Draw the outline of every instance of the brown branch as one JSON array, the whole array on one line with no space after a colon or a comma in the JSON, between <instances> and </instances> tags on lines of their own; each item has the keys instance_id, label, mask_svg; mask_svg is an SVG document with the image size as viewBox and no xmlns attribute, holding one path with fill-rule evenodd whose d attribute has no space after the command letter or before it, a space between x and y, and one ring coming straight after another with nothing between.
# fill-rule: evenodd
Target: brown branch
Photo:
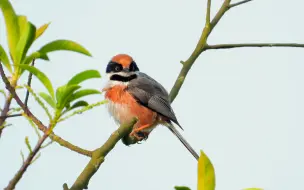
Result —
<instances>
[{"instance_id":1,"label":"brown branch","mask_svg":"<svg viewBox=\"0 0 304 190\"><path fill-rule=\"evenodd\" d=\"M23 110L26 115L30 118L31 118L33 122L37 125L40 130L45 133L47 132L47 128L39 119L35 117L29 109L29 108L24 105L26 104L24 104L16 93L15 89L11 86L3 70L3 68L1 64L0 65L0 74L5 85L8 90L12 95L18 104ZM60 145L65 147L80 154L87 156L91 156L92 155L92 151L89 151L81 148L72 144L58 136L52 132L49 135L50 139L51 139L56 142Z\"/></svg>"},{"instance_id":2,"label":"brown branch","mask_svg":"<svg viewBox=\"0 0 304 190\"><path fill-rule=\"evenodd\" d=\"M13 88L7 78L3 69L2 64L0 64L0 74L2 79L5 84L6 89L7 89L18 104L23 110L26 115L37 125L40 130L44 132L43 138L39 139L39 140L33 151L29 154L26 160L23 164L22 166L14 177L10 182L6 189L6 190L10 190L15 188L15 186L21 178L24 173L25 172L35 156L38 152L46 138L50 135L53 136L50 138L56 142L60 140L60 145L65 146L70 145L69 149L76 151L76 150L85 155L90 155L92 154L88 151L82 149L78 149L78 147L64 141L59 137L54 137L54 133L53 135L50 130L51 130L56 123L57 117L56 119L56 115L53 122L52 120L51 123L48 128L37 118L35 117L25 104L24 104L16 93L15 89Z\"/></svg>"},{"instance_id":3,"label":"brown branch","mask_svg":"<svg viewBox=\"0 0 304 190\"><path fill-rule=\"evenodd\" d=\"M28 76L28 79L27 86L31 87L32 75L34 75L30 72ZM27 107L29 96L29 90L27 90L24 102L25 106ZM31 66L34 66L35 62L35 59L33 59Z\"/></svg>"},{"instance_id":4,"label":"brown branch","mask_svg":"<svg viewBox=\"0 0 304 190\"><path fill-rule=\"evenodd\" d=\"M21 114L10 114L12 115L0 116L0 119L4 119L14 117L18 117L23 115Z\"/></svg>"},{"instance_id":5,"label":"brown branch","mask_svg":"<svg viewBox=\"0 0 304 190\"><path fill-rule=\"evenodd\" d=\"M127 135L132 131L133 127L133 126L137 121L138 120L134 118L132 121L126 124L121 125L116 131L112 133L108 140L99 148L94 151L93 152L92 157L88 164L87 165L81 173L73 185L70 189L71 190L80 190L87 189L89 181L91 178L96 172L102 163L103 163L106 156L115 146L120 139ZM65 190L69 188L67 186L65 183L63 186Z\"/></svg>"},{"instance_id":6,"label":"brown branch","mask_svg":"<svg viewBox=\"0 0 304 190\"><path fill-rule=\"evenodd\" d=\"M229 5L229 8L235 7L249 2L254 0L244 0L237 3L234 3Z\"/></svg>"},{"instance_id":7,"label":"brown branch","mask_svg":"<svg viewBox=\"0 0 304 190\"><path fill-rule=\"evenodd\" d=\"M1 128L2 124L3 126L7 118L5 116L8 114L10 107L12 99L12 95L10 93L6 98L6 100L4 104L2 111L1 109L0 120L0 136L1 138L2 130L5 128ZM0 64L2 67L2 64L0 60Z\"/></svg>"},{"instance_id":8,"label":"brown branch","mask_svg":"<svg viewBox=\"0 0 304 190\"><path fill-rule=\"evenodd\" d=\"M0 126L2 126L3 125L7 118L7 114L8 114L12 99L12 95L10 93L6 99L5 103L0 115ZM5 128L0 128L0 136L1 138L2 130ZM1 66L1 62L0 64Z\"/></svg>"},{"instance_id":9,"label":"brown branch","mask_svg":"<svg viewBox=\"0 0 304 190\"><path fill-rule=\"evenodd\" d=\"M252 47L291 47L304 48L304 44L292 43L242 43L240 44L225 44L209 45L205 46L204 50L215 49L228 49L235 48Z\"/></svg>"},{"instance_id":10,"label":"brown branch","mask_svg":"<svg viewBox=\"0 0 304 190\"><path fill-rule=\"evenodd\" d=\"M18 171L14 177L9 183L8 186L3 190L11 190L15 189L16 184L17 184L22 177L25 172L29 166L32 162L32 161L36 155L39 151L44 141L47 139L48 135L46 132L42 137L43 138L40 138L38 142L34 148L32 152L30 152L27 158L23 163L21 167Z\"/></svg>"}]
</instances>

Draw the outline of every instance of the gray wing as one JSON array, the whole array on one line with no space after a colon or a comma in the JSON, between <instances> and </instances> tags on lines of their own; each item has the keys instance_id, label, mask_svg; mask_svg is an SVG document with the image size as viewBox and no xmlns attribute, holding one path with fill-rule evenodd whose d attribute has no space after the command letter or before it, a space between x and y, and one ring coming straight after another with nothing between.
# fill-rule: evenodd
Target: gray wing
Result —
<instances>
[{"instance_id":1,"label":"gray wing","mask_svg":"<svg viewBox=\"0 0 304 190\"><path fill-rule=\"evenodd\" d=\"M143 73L139 73L137 78L132 80L129 84L127 90L139 103L148 108L166 117L181 127L178 122L172 108L170 104L168 92L166 91L164 87L152 78L147 75Z\"/></svg>"}]
</instances>

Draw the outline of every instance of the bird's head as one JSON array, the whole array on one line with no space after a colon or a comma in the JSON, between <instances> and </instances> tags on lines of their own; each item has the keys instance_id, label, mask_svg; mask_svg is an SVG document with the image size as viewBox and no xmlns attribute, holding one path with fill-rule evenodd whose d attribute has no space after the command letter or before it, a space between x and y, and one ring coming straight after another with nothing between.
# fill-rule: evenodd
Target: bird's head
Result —
<instances>
[{"instance_id":1,"label":"bird's head","mask_svg":"<svg viewBox=\"0 0 304 190\"><path fill-rule=\"evenodd\" d=\"M132 77L130 78L136 77L136 72L140 71L132 57L126 54L118 54L113 57L108 64L106 70L106 72L111 80L126 82L128 82L124 80L128 80L128 77Z\"/></svg>"}]
</instances>

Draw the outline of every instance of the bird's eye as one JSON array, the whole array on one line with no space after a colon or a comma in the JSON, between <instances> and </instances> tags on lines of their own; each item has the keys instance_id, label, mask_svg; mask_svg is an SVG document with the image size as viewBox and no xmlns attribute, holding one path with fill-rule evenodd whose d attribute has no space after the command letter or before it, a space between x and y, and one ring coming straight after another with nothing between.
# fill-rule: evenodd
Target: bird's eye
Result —
<instances>
[{"instance_id":1,"label":"bird's eye","mask_svg":"<svg viewBox=\"0 0 304 190\"><path fill-rule=\"evenodd\" d=\"M114 69L117 73L118 72L121 71L121 67L118 65L116 65Z\"/></svg>"}]
</instances>

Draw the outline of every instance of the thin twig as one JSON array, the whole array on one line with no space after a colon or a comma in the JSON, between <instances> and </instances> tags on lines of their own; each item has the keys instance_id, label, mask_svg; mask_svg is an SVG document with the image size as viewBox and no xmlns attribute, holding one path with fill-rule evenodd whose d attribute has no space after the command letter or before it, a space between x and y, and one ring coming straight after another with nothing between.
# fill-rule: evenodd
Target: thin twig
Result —
<instances>
[{"instance_id":1,"label":"thin twig","mask_svg":"<svg viewBox=\"0 0 304 190\"><path fill-rule=\"evenodd\" d=\"M231 0L225 0L222 5L221 7L212 20L210 24L210 27L204 27L203 31L199 40L194 50L190 56L187 60L188 61L183 62L183 66L170 92L170 101L173 102L180 90L189 71L194 63L201 53L203 48L206 46L208 37L214 28L229 8L229 3L230 5Z\"/></svg>"},{"instance_id":2,"label":"thin twig","mask_svg":"<svg viewBox=\"0 0 304 190\"><path fill-rule=\"evenodd\" d=\"M0 126L2 126L6 120L8 118L6 117L9 111L9 110L11 103L12 99L12 95L10 93L6 99L5 103L0 115L1 116L0 119ZM0 128L0 138L2 133L3 128ZM1 66L1 62L0 64Z\"/></svg>"},{"instance_id":3,"label":"thin twig","mask_svg":"<svg viewBox=\"0 0 304 190\"><path fill-rule=\"evenodd\" d=\"M45 133L47 131L47 127L38 119L37 119L25 105L16 93L15 89L12 87L7 79L2 66L0 63L0 74L4 83L6 87L12 95L18 104L23 110L26 115L30 118L31 118L34 123L38 126L39 130L40 130ZM89 151L81 148L72 144L58 136L52 132L49 136L50 136L51 139L58 143L58 144L83 155L90 156L92 155L92 151Z\"/></svg>"},{"instance_id":4,"label":"thin twig","mask_svg":"<svg viewBox=\"0 0 304 190\"><path fill-rule=\"evenodd\" d=\"M29 97L29 93L30 93L28 89L27 90L24 102L25 106L27 107ZM30 72L28 76L28 80L27 85L29 87L31 87L32 75L34 75ZM31 66L34 66L35 62L35 59L33 59Z\"/></svg>"},{"instance_id":5,"label":"thin twig","mask_svg":"<svg viewBox=\"0 0 304 190\"><path fill-rule=\"evenodd\" d=\"M304 44L292 43L241 43L239 44L224 44L208 45L203 48L207 50L212 49L228 49L235 48L252 47L289 47L304 48Z\"/></svg>"},{"instance_id":6,"label":"thin twig","mask_svg":"<svg viewBox=\"0 0 304 190\"><path fill-rule=\"evenodd\" d=\"M4 119L14 117L18 117L23 115L21 114L10 114L12 115L0 116L0 119Z\"/></svg>"},{"instance_id":7,"label":"thin twig","mask_svg":"<svg viewBox=\"0 0 304 190\"><path fill-rule=\"evenodd\" d=\"M25 172L31 163L35 156L38 152L41 147L42 143L45 141L48 136L48 135L46 132L38 142L32 152L30 152L27 158L23 163L21 167L18 171L14 177L9 183L9 185L3 190L11 190L15 189L16 184L17 184L22 177Z\"/></svg>"},{"instance_id":8,"label":"thin twig","mask_svg":"<svg viewBox=\"0 0 304 190\"><path fill-rule=\"evenodd\" d=\"M206 19L206 26L209 27L210 23L210 19L211 5L211 0L208 0L207 3Z\"/></svg>"},{"instance_id":9,"label":"thin twig","mask_svg":"<svg viewBox=\"0 0 304 190\"><path fill-rule=\"evenodd\" d=\"M132 131L133 127L133 126L137 121L138 120L134 118L131 122L122 125L114 132L112 134L106 142L99 148L94 151L91 159L85 168L81 173L73 185L70 189L71 190L80 190L87 189L88 183L91 178L95 173L103 162L106 156L115 146L117 142ZM67 185L64 185L64 189L67 189Z\"/></svg>"},{"instance_id":10,"label":"thin twig","mask_svg":"<svg viewBox=\"0 0 304 190\"><path fill-rule=\"evenodd\" d=\"M229 8L235 7L249 2L254 0L244 0L237 3L234 3L229 5Z\"/></svg>"}]
</instances>

